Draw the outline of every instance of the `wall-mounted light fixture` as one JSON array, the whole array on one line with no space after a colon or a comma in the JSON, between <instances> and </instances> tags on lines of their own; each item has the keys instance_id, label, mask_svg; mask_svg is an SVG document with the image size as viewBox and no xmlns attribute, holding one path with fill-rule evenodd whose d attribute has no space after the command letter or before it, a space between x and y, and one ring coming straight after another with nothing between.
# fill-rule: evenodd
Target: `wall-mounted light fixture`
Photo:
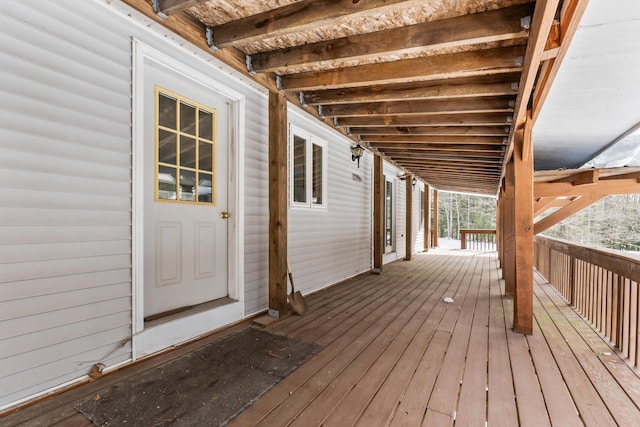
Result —
<instances>
[{"instance_id":1,"label":"wall-mounted light fixture","mask_svg":"<svg viewBox=\"0 0 640 427\"><path fill-rule=\"evenodd\" d=\"M351 147L352 157L352 161L357 161L358 169L359 167L359 161L364 152L365 149L359 144L356 145Z\"/></svg>"},{"instance_id":2,"label":"wall-mounted light fixture","mask_svg":"<svg viewBox=\"0 0 640 427\"><path fill-rule=\"evenodd\" d=\"M414 188L417 183L417 178L414 176L412 179L412 185Z\"/></svg>"}]
</instances>

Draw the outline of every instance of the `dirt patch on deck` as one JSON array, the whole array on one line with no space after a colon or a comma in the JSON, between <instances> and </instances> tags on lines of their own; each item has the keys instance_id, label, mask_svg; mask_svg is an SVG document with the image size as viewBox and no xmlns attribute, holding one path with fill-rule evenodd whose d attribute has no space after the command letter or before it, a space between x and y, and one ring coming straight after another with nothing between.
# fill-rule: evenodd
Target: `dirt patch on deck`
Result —
<instances>
[{"instance_id":1,"label":"dirt patch on deck","mask_svg":"<svg viewBox=\"0 0 640 427\"><path fill-rule=\"evenodd\" d=\"M85 415L97 426L162 426L166 425L215 426L225 425L234 417L321 349L320 345L274 334L253 328L248 328L242 331L224 338L201 349L126 380L76 405L76 409Z\"/></svg>"}]
</instances>

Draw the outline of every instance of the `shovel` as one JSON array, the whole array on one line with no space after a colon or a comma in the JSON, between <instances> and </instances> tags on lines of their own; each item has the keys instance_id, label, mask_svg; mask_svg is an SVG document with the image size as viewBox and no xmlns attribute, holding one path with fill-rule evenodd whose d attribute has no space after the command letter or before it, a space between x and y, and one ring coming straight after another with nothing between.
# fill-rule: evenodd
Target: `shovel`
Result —
<instances>
[{"instance_id":1,"label":"shovel","mask_svg":"<svg viewBox=\"0 0 640 427\"><path fill-rule=\"evenodd\" d=\"M306 312L307 308L307 304L302 295L300 291L295 291L293 278L289 263L287 259L287 268L289 279L291 283L292 290L289 296L289 300L294 312L302 316Z\"/></svg>"}]
</instances>

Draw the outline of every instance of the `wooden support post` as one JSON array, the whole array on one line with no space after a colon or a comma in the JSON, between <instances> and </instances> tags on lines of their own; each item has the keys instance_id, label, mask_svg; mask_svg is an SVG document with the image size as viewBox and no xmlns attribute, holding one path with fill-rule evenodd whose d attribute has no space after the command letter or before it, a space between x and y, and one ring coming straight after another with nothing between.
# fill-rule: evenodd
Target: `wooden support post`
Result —
<instances>
[{"instance_id":1,"label":"wooden support post","mask_svg":"<svg viewBox=\"0 0 640 427\"><path fill-rule=\"evenodd\" d=\"M498 255L499 264L501 267L501 255L500 257L501 249L500 240L502 233L502 231L500 227L501 223L501 195L500 193L496 202L496 238L495 242Z\"/></svg>"},{"instance_id":2,"label":"wooden support post","mask_svg":"<svg viewBox=\"0 0 640 427\"><path fill-rule=\"evenodd\" d=\"M275 92L270 92L269 97L269 314L275 317L283 316L288 313L287 298L287 290L288 286L287 279L287 191L287 101L283 94Z\"/></svg>"},{"instance_id":3,"label":"wooden support post","mask_svg":"<svg viewBox=\"0 0 640 427\"><path fill-rule=\"evenodd\" d=\"M515 283L513 327L515 332L526 334L533 334L533 284L534 252L533 201L533 158L531 138L532 127L531 112L529 111L522 136L517 135L514 147L514 164L515 192L514 196L515 214L515 268L516 278Z\"/></svg>"},{"instance_id":4,"label":"wooden support post","mask_svg":"<svg viewBox=\"0 0 640 427\"><path fill-rule=\"evenodd\" d=\"M424 223L423 250L427 252L429 248L430 236L430 228L431 230L430 221L431 217L430 208L430 188L428 184L424 184Z\"/></svg>"},{"instance_id":5,"label":"wooden support post","mask_svg":"<svg viewBox=\"0 0 640 427\"><path fill-rule=\"evenodd\" d=\"M379 274L382 270L384 246L383 238L384 232L384 225L383 221L384 209L384 187L383 160L381 154L374 154L374 173L373 198L374 202L373 223L373 272Z\"/></svg>"},{"instance_id":6,"label":"wooden support post","mask_svg":"<svg viewBox=\"0 0 640 427\"><path fill-rule=\"evenodd\" d=\"M439 229L438 222L438 190L434 189L433 194L433 214L434 222L432 234L432 247L438 247L438 233Z\"/></svg>"},{"instance_id":7,"label":"wooden support post","mask_svg":"<svg viewBox=\"0 0 640 427\"><path fill-rule=\"evenodd\" d=\"M412 257L413 247L413 201L413 192L412 175L406 174L405 182L406 194L406 221L405 244L405 260L410 261Z\"/></svg>"},{"instance_id":8,"label":"wooden support post","mask_svg":"<svg viewBox=\"0 0 640 427\"><path fill-rule=\"evenodd\" d=\"M506 166L505 174L503 216L504 220L503 227L503 277L505 281L505 296L513 296L515 291L515 252L514 229L514 162L513 157Z\"/></svg>"}]
</instances>

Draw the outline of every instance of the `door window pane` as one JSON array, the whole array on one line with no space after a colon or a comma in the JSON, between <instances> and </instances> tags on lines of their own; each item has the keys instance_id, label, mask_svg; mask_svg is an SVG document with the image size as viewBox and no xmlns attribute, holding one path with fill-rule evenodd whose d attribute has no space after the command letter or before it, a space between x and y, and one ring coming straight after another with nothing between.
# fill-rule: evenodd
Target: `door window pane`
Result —
<instances>
[{"instance_id":1,"label":"door window pane","mask_svg":"<svg viewBox=\"0 0 640 427\"><path fill-rule=\"evenodd\" d=\"M161 163L176 164L177 147L176 144L176 135L175 133L160 129L158 133L158 161Z\"/></svg>"},{"instance_id":2,"label":"door window pane","mask_svg":"<svg viewBox=\"0 0 640 427\"><path fill-rule=\"evenodd\" d=\"M181 136L180 141L180 165L185 167L192 168L196 168L196 144L195 139L185 136Z\"/></svg>"},{"instance_id":3,"label":"door window pane","mask_svg":"<svg viewBox=\"0 0 640 427\"><path fill-rule=\"evenodd\" d=\"M211 140L213 139L213 125L212 114L206 111L199 110L199 137L204 139Z\"/></svg>"},{"instance_id":4,"label":"door window pane","mask_svg":"<svg viewBox=\"0 0 640 427\"><path fill-rule=\"evenodd\" d=\"M212 144L204 141L199 141L199 169L207 171L212 171L213 158L212 157Z\"/></svg>"},{"instance_id":5,"label":"door window pane","mask_svg":"<svg viewBox=\"0 0 640 427\"><path fill-rule=\"evenodd\" d=\"M177 121L177 100L165 94L161 93L158 96L158 124L164 127L175 130Z\"/></svg>"},{"instance_id":6,"label":"door window pane","mask_svg":"<svg viewBox=\"0 0 640 427\"><path fill-rule=\"evenodd\" d=\"M197 190L197 197L199 202L212 202L213 198L212 191L212 175L208 174L200 173L199 176Z\"/></svg>"},{"instance_id":7,"label":"door window pane","mask_svg":"<svg viewBox=\"0 0 640 427\"><path fill-rule=\"evenodd\" d=\"M188 170L180 169L179 184L179 200L188 201L195 201L194 195L195 197L196 187L195 172Z\"/></svg>"},{"instance_id":8,"label":"door window pane","mask_svg":"<svg viewBox=\"0 0 640 427\"><path fill-rule=\"evenodd\" d=\"M157 195L158 199L171 200L176 200L177 187L176 170L177 169L164 166L159 166L158 170L157 187Z\"/></svg>"},{"instance_id":9,"label":"door window pane","mask_svg":"<svg viewBox=\"0 0 640 427\"><path fill-rule=\"evenodd\" d=\"M297 136L294 136L293 151L293 186L294 202L307 203L306 180L306 140Z\"/></svg>"},{"instance_id":10,"label":"door window pane","mask_svg":"<svg viewBox=\"0 0 640 427\"><path fill-rule=\"evenodd\" d=\"M181 101L180 106L180 131L192 135L196 134L195 126L196 122L196 109L192 106Z\"/></svg>"}]
</instances>

